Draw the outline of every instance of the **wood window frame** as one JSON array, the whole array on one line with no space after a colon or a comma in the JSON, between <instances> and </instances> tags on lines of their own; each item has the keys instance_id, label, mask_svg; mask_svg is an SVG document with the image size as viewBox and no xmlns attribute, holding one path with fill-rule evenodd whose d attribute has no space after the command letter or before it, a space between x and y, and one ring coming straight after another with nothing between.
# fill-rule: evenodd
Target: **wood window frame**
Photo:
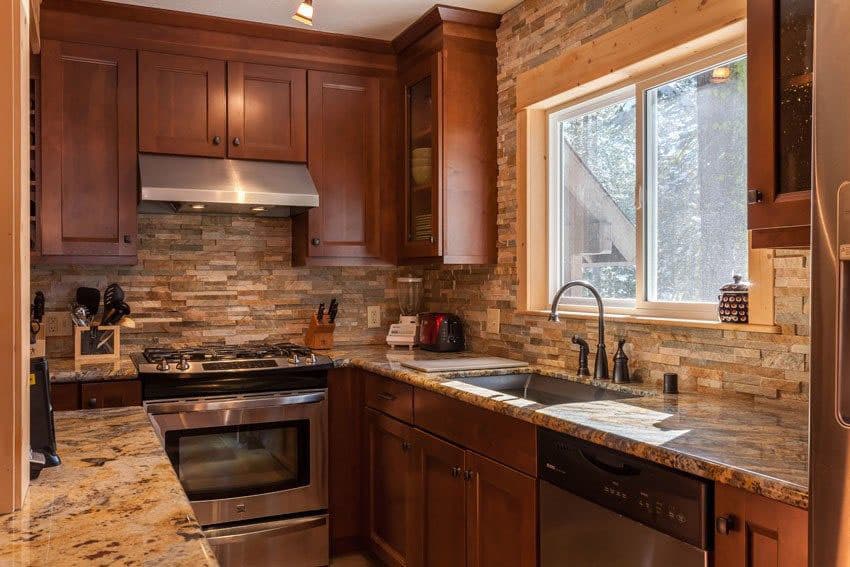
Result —
<instances>
[{"instance_id":1,"label":"wood window frame","mask_svg":"<svg viewBox=\"0 0 850 567\"><path fill-rule=\"evenodd\" d=\"M723 0L707 3L696 0L674 0L650 13L519 75L517 79L517 151L516 160L517 190L517 258L519 279L517 308L520 312L544 314L551 303L549 279L549 150L548 117L552 111L595 95L610 92L701 60L708 60L720 50L746 43L746 3L742 0ZM686 312L653 314L627 313L613 314L611 318L640 323L658 323L682 326L721 328L776 333L780 330L774 323L774 315L772 250L754 250L750 246L749 269L751 282L750 324L725 324ZM562 314L582 318L589 313L571 309Z\"/></svg>"}]
</instances>

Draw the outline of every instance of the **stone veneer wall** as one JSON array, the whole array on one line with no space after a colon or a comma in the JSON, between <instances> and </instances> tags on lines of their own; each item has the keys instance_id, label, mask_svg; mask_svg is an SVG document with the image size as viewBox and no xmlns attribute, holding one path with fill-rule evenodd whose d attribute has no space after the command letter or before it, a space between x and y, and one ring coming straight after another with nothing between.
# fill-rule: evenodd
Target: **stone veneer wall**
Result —
<instances>
[{"instance_id":1,"label":"stone veneer wall","mask_svg":"<svg viewBox=\"0 0 850 567\"><path fill-rule=\"evenodd\" d=\"M236 343L264 340L302 340L307 321L320 302L329 303L332 296L341 302L335 338L340 343L381 343L386 335L386 325L399 317L395 281L401 269L390 267L296 268L291 266L291 221L287 219L269 219L220 215L143 215L139 216L139 264L131 267L75 266L33 266L31 289L45 291L48 310L67 310L78 286L95 286L103 291L110 282L118 282L125 290L126 300L140 317L165 318L166 322L146 324L125 333L123 345L132 351L161 342L165 344ZM71 355L73 346L70 338L58 337L48 339L48 355ZM381 305L384 324L380 329L367 329L366 310L367 305Z\"/></svg>"},{"instance_id":2,"label":"stone veneer wall","mask_svg":"<svg viewBox=\"0 0 850 567\"><path fill-rule=\"evenodd\" d=\"M523 358L556 368L576 369L577 355L569 339L575 332L589 337L590 345L595 345L596 321L562 319L562 324L549 323L544 317L516 313L517 270L516 265L515 79L520 73L666 4L666 0L527 0L504 15L498 34L498 168L498 264L494 267L462 267L428 270L427 275L431 308L458 312L466 320L470 347L490 353ZM809 320L808 253L778 251L775 261L776 322L783 330L779 335L735 331L617 323L607 324L608 354L613 355L617 337L627 338L632 371L639 380L658 382L665 371L678 371L682 390L730 391L750 395L762 400L806 401L808 397L809 365ZM500 308L502 324L500 336L485 332L486 308Z\"/></svg>"}]
</instances>

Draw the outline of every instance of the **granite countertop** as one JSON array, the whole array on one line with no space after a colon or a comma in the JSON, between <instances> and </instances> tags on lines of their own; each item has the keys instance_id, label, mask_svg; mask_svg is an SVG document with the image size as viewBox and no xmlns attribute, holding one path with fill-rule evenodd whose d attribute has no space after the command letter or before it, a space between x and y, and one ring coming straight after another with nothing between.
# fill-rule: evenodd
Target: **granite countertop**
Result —
<instances>
[{"instance_id":1,"label":"granite countertop","mask_svg":"<svg viewBox=\"0 0 850 567\"><path fill-rule=\"evenodd\" d=\"M48 363L51 383L109 381L129 379L136 379L137 371L132 359L128 356L122 356L118 365L112 364L95 364L82 366L80 371L76 371L73 357L48 357Z\"/></svg>"},{"instance_id":2,"label":"granite countertop","mask_svg":"<svg viewBox=\"0 0 850 567\"><path fill-rule=\"evenodd\" d=\"M339 366L352 365L580 438L709 479L714 480L802 508L808 507L808 416L805 407L770 406L737 396L697 393L665 395L652 386L639 383L623 386L574 377L531 365L526 370L639 394L633 398L542 406L456 381L458 377L513 372L518 370L433 373L424 373L401 366L404 359L430 359L447 356L423 351L392 350L382 346L343 346L327 352ZM451 356L477 356L473 353L455 353Z\"/></svg>"},{"instance_id":3,"label":"granite countertop","mask_svg":"<svg viewBox=\"0 0 850 567\"><path fill-rule=\"evenodd\" d=\"M118 409L57 412L55 416L59 454L63 461L61 466L43 470L40 477L32 482L23 507L20 511L0 516L4 537L0 539L0 565L169 565L214 566L218 564L176 476L142 408L132 407Z\"/></svg>"}]
</instances>

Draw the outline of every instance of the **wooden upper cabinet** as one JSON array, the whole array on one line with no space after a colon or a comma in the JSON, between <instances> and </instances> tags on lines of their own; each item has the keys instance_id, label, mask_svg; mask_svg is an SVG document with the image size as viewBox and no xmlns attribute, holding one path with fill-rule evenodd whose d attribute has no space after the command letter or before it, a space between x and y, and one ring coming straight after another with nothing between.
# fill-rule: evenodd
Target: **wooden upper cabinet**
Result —
<instances>
[{"instance_id":1,"label":"wooden upper cabinet","mask_svg":"<svg viewBox=\"0 0 850 567\"><path fill-rule=\"evenodd\" d=\"M227 109L228 121L228 156L232 158L300 162L307 161L307 129L306 102L307 74L305 70L228 61Z\"/></svg>"},{"instance_id":2,"label":"wooden upper cabinet","mask_svg":"<svg viewBox=\"0 0 850 567\"><path fill-rule=\"evenodd\" d=\"M715 566L720 567L760 567L764 566L787 567L808 567L808 515L806 511L736 488L717 483L715 494Z\"/></svg>"},{"instance_id":3,"label":"wooden upper cabinet","mask_svg":"<svg viewBox=\"0 0 850 567\"><path fill-rule=\"evenodd\" d=\"M41 233L42 261L50 257L75 256L105 263L134 263L136 254L137 204L136 176L137 166L136 124L136 53L132 50L45 40L41 60L42 86L42 166L41 209L38 221Z\"/></svg>"},{"instance_id":4,"label":"wooden upper cabinet","mask_svg":"<svg viewBox=\"0 0 850 567\"><path fill-rule=\"evenodd\" d=\"M295 240L294 256L297 264L304 264L312 260L336 258L339 263L355 263L359 260L378 259L381 255L381 119L380 78L315 71L309 71L308 76L309 103L308 108L309 148L308 168L319 193L319 206L297 217L293 225Z\"/></svg>"},{"instance_id":5,"label":"wooden upper cabinet","mask_svg":"<svg viewBox=\"0 0 850 567\"><path fill-rule=\"evenodd\" d=\"M754 248L805 247L810 245L811 195L812 181L812 66L813 0L778 2L774 0L751 0L747 2L748 49L748 228L753 230L752 243Z\"/></svg>"},{"instance_id":6,"label":"wooden upper cabinet","mask_svg":"<svg viewBox=\"0 0 850 567\"><path fill-rule=\"evenodd\" d=\"M400 222L400 259L412 262L437 261L446 264L490 264L496 262L496 180L497 100L495 30L499 20L488 15L475 25L472 18L460 23L431 25L445 15L440 7L435 7L432 14L421 19L402 34L400 61L404 110L404 197Z\"/></svg>"},{"instance_id":7,"label":"wooden upper cabinet","mask_svg":"<svg viewBox=\"0 0 850 567\"><path fill-rule=\"evenodd\" d=\"M225 61L143 51L139 53L139 150L145 152L213 157L225 157L227 149L226 113L227 109Z\"/></svg>"}]
</instances>

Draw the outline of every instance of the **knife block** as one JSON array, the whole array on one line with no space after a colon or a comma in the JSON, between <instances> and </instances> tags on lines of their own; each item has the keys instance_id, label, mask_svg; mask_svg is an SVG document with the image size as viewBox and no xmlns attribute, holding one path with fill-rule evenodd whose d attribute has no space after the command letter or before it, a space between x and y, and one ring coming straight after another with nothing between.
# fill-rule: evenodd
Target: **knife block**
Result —
<instances>
[{"instance_id":1,"label":"knife block","mask_svg":"<svg viewBox=\"0 0 850 567\"><path fill-rule=\"evenodd\" d=\"M75 371L79 372L83 365L112 363L117 371L120 367L121 360L120 343L120 326L78 327L74 326L74 359ZM97 337L92 340L92 336Z\"/></svg>"},{"instance_id":2,"label":"knife block","mask_svg":"<svg viewBox=\"0 0 850 567\"><path fill-rule=\"evenodd\" d=\"M333 334L335 329L335 324L319 322L315 313L311 318L309 325L305 333L305 345L309 348L316 350L324 350L333 348L334 344Z\"/></svg>"}]
</instances>

